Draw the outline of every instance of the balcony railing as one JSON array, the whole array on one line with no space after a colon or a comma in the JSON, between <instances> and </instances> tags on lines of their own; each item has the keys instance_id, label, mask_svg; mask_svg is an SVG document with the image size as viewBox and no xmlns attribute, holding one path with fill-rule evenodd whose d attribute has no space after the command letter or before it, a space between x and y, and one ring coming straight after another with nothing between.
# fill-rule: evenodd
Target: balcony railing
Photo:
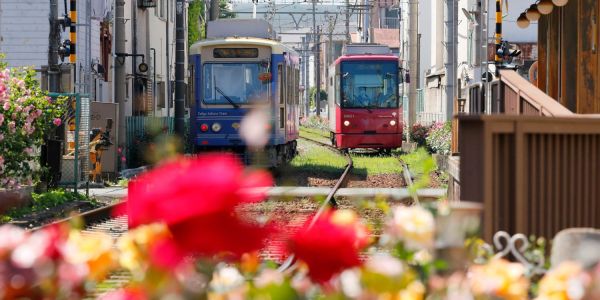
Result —
<instances>
[{"instance_id":1,"label":"balcony railing","mask_svg":"<svg viewBox=\"0 0 600 300\"><path fill-rule=\"evenodd\" d=\"M399 28L398 23L399 25L399 21L398 18L394 17L385 17L380 19L380 28L393 29L397 29Z\"/></svg>"}]
</instances>

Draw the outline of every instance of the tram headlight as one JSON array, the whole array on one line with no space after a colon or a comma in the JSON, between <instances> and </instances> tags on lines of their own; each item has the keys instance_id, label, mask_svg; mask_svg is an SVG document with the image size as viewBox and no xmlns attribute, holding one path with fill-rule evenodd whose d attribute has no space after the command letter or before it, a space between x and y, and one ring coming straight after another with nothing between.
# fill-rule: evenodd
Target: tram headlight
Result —
<instances>
[{"instance_id":1,"label":"tram headlight","mask_svg":"<svg viewBox=\"0 0 600 300\"><path fill-rule=\"evenodd\" d=\"M219 132L221 129L221 127L220 123L213 123L211 127L212 131L217 132Z\"/></svg>"},{"instance_id":2,"label":"tram headlight","mask_svg":"<svg viewBox=\"0 0 600 300\"><path fill-rule=\"evenodd\" d=\"M391 120L390 123L391 126L395 126L396 125L396 121L395 120Z\"/></svg>"},{"instance_id":3,"label":"tram headlight","mask_svg":"<svg viewBox=\"0 0 600 300\"><path fill-rule=\"evenodd\" d=\"M347 120L343 122L344 126L349 126L350 124L351 123Z\"/></svg>"}]
</instances>

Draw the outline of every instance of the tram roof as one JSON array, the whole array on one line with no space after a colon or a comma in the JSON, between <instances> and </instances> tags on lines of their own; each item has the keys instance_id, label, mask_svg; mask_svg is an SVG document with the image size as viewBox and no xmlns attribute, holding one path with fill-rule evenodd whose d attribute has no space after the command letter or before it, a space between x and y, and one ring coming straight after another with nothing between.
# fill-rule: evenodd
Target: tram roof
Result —
<instances>
[{"instance_id":1,"label":"tram roof","mask_svg":"<svg viewBox=\"0 0 600 300\"><path fill-rule=\"evenodd\" d=\"M190 48L190 54L200 54L202 47L214 46L223 45L245 45L266 46L271 48L273 54L293 53L297 55L297 52L293 49L275 40L259 38L251 37L228 37L226 38L210 39L197 42L193 44Z\"/></svg>"},{"instance_id":2,"label":"tram roof","mask_svg":"<svg viewBox=\"0 0 600 300\"><path fill-rule=\"evenodd\" d=\"M365 54L362 54L358 55L344 55L339 57L335 60L334 64L338 64L342 62L343 61L383 61L398 61L399 57L395 55L391 54L387 55L375 55Z\"/></svg>"}]
</instances>

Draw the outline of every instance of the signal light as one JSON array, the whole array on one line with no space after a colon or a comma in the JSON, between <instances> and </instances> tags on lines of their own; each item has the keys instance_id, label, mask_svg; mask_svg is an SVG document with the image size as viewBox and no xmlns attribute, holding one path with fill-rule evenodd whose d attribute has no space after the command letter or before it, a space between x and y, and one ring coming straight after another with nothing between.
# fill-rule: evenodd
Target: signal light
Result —
<instances>
[{"instance_id":1,"label":"signal light","mask_svg":"<svg viewBox=\"0 0 600 300\"><path fill-rule=\"evenodd\" d=\"M212 131L217 132L219 132L221 129L221 125L218 123L213 123L211 127L212 129Z\"/></svg>"},{"instance_id":2,"label":"signal light","mask_svg":"<svg viewBox=\"0 0 600 300\"><path fill-rule=\"evenodd\" d=\"M61 59L61 63L65 58L70 56L71 52L71 41L69 40L65 40L59 45L58 52L58 53Z\"/></svg>"},{"instance_id":3,"label":"signal light","mask_svg":"<svg viewBox=\"0 0 600 300\"><path fill-rule=\"evenodd\" d=\"M202 132L207 132L209 128L207 124L201 124L200 129Z\"/></svg>"}]
</instances>

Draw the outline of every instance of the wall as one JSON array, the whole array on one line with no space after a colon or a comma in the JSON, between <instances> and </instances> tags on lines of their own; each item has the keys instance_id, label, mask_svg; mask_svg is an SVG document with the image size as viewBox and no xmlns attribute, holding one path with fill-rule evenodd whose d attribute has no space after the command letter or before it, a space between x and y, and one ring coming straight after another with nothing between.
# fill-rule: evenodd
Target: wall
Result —
<instances>
[{"instance_id":1,"label":"wall","mask_svg":"<svg viewBox=\"0 0 600 300\"><path fill-rule=\"evenodd\" d=\"M0 52L6 55L5 60L10 67L14 67L33 66L38 68L42 65L47 64L48 58L47 54L49 29L49 6L48 1L30 0L0 0Z\"/></svg>"}]
</instances>

